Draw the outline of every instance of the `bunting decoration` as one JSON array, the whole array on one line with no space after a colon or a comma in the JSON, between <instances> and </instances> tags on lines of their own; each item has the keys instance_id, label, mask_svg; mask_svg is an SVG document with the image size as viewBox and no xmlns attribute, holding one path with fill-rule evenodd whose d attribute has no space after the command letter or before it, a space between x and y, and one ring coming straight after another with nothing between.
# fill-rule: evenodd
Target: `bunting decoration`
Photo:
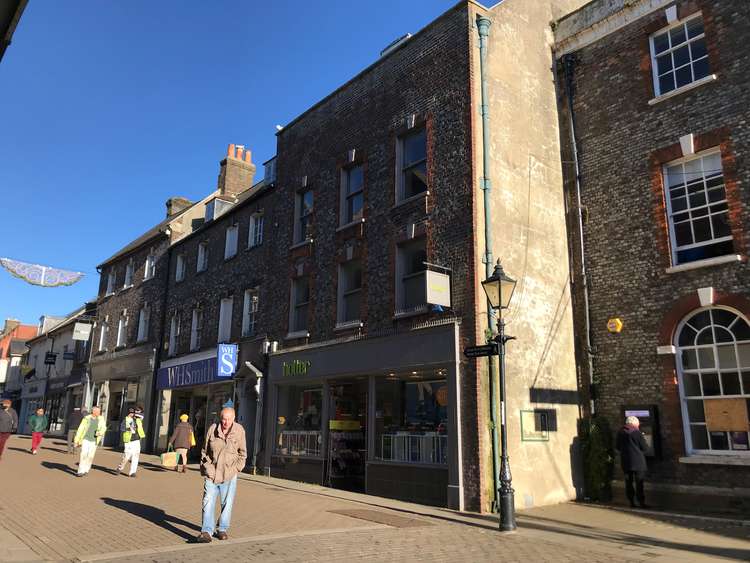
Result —
<instances>
[{"instance_id":1,"label":"bunting decoration","mask_svg":"<svg viewBox=\"0 0 750 563\"><path fill-rule=\"evenodd\" d=\"M19 261L7 258L0 258L0 264L11 274L33 285L48 287L66 286L71 285L79 281L85 273L66 270Z\"/></svg>"}]
</instances>

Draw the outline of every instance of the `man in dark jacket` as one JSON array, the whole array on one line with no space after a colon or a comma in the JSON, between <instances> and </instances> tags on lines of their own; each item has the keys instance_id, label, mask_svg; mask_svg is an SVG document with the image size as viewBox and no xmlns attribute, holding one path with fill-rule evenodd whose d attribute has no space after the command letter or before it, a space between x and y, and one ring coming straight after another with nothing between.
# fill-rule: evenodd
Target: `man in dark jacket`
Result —
<instances>
[{"instance_id":1,"label":"man in dark jacket","mask_svg":"<svg viewBox=\"0 0 750 563\"><path fill-rule=\"evenodd\" d=\"M626 481L626 494L631 506L636 507L635 498L642 508L648 508L645 502L644 487L644 479L647 468L645 453L648 449L648 445L639 428L639 419L634 416L627 416L624 427L617 433L616 445L621 457L621 465Z\"/></svg>"},{"instance_id":2,"label":"man in dark jacket","mask_svg":"<svg viewBox=\"0 0 750 563\"><path fill-rule=\"evenodd\" d=\"M18 417L15 410L11 406L11 401L7 399L2 401L0 412L0 460L2 457L6 442L10 436L12 434L16 432L18 427Z\"/></svg>"}]
</instances>

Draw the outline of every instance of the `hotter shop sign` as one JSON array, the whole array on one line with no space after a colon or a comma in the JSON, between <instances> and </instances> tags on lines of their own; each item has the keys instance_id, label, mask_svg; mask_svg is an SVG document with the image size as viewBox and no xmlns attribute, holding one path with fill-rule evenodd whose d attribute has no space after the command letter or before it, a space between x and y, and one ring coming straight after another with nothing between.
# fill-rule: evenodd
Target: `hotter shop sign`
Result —
<instances>
[{"instance_id":1,"label":"hotter shop sign","mask_svg":"<svg viewBox=\"0 0 750 563\"><path fill-rule=\"evenodd\" d=\"M157 389L168 389L207 384L222 380L231 379L235 372L237 354L235 345L222 345L217 355L212 357L167 367L160 368L157 373ZM231 346L233 350L228 350Z\"/></svg>"}]
</instances>

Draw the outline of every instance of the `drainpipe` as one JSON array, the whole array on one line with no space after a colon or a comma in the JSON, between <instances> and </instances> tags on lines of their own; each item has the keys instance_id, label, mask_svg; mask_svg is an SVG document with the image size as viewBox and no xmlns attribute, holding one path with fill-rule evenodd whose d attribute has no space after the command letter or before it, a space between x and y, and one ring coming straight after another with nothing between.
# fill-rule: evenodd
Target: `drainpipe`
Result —
<instances>
[{"instance_id":1,"label":"drainpipe","mask_svg":"<svg viewBox=\"0 0 750 563\"><path fill-rule=\"evenodd\" d=\"M482 134L483 153L481 187L483 193L485 250L483 260L485 267L485 280L492 275L493 266L490 203L491 182L489 176L489 156L490 138L487 84L485 70L487 51L487 44L491 20L484 16L478 16L477 23L479 37L481 98ZM492 437L493 480L494 508L497 509L499 482L498 434L496 416L498 402L497 397L497 385L495 379L495 372L494 359L490 355L488 363L490 401L490 421ZM496 333L494 311L488 300L486 306L489 330L492 335Z\"/></svg>"},{"instance_id":2,"label":"drainpipe","mask_svg":"<svg viewBox=\"0 0 750 563\"><path fill-rule=\"evenodd\" d=\"M595 415L593 356L591 340L591 331L589 297L583 230L583 215L582 206L580 160L578 149L575 119L573 104L573 77L575 61L575 54L565 54L563 60L565 75L565 92L567 100L570 136L575 174L576 205L577 213L578 242L580 257L580 272L583 296L585 335L585 351L589 383L590 415Z\"/></svg>"}]
</instances>

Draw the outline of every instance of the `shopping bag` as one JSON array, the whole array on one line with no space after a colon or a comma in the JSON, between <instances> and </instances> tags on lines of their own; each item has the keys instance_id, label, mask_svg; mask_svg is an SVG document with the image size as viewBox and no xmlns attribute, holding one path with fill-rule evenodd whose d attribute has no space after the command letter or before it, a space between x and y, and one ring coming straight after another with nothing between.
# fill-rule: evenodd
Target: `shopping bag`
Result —
<instances>
[{"instance_id":1,"label":"shopping bag","mask_svg":"<svg viewBox=\"0 0 750 563\"><path fill-rule=\"evenodd\" d=\"M167 451L161 454L161 462L162 466L168 468L172 468L177 466L178 458L178 454L172 450L172 446L169 446Z\"/></svg>"},{"instance_id":2,"label":"shopping bag","mask_svg":"<svg viewBox=\"0 0 750 563\"><path fill-rule=\"evenodd\" d=\"M190 440L191 446L191 447L196 446L197 443L193 432L191 432Z\"/></svg>"}]
</instances>

